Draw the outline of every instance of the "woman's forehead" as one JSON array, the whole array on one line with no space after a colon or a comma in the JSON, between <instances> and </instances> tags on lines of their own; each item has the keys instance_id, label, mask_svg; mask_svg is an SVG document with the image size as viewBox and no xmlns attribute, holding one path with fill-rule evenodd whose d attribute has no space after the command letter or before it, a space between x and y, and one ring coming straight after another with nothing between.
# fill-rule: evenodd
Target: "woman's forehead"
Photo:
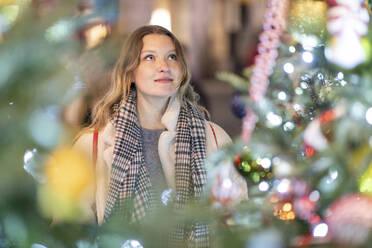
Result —
<instances>
[{"instance_id":1,"label":"woman's forehead","mask_svg":"<svg viewBox=\"0 0 372 248\"><path fill-rule=\"evenodd\" d=\"M170 50L175 50L175 45L173 41L169 36L162 34L147 34L149 35L145 35L142 39L143 45L142 50L148 50L162 48L166 48Z\"/></svg>"}]
</instances>

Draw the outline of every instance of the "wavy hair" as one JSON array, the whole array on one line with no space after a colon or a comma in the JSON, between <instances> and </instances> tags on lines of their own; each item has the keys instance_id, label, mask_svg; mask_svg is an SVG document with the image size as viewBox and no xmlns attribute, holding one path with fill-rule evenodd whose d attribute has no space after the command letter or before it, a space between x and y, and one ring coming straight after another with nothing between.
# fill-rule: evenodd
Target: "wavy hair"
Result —
<instances>
[{"instance_id":1,"label":"wavy hair","mask_svg":"<svg viewBox=\"0 0 372 248\"><path fill-rule=\"evenodd\" d=\"M175 46L176 53L181 64L182 70L182 77L178 93L181 104L183 104L184 99L188 100L200 110L200 112L209 117L208 111L197 103L199 99L199 95L195 92L190 84L191 75L187 65L183 49L177 38L167 29L156 25L147 25L136 29L128 38L122 48L120 56L114 67L111 77L111 85L105 96L97 102L93 108L92 115L93 119L91 124L88 128L89 130L93 129L98 130L102 129L112 117L114 113L113 106L126 99L129 93L131 86L134 81L134 72L140 62L140 54L143 47L143 37L150 34L157 34L166 35L171 38Z\"/></svg>"}]
</instances>

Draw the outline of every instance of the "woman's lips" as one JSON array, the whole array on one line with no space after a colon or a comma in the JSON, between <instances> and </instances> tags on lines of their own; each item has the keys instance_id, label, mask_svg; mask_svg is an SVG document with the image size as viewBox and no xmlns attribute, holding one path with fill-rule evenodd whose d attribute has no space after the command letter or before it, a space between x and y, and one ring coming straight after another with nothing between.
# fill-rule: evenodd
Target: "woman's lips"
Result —
<instances>
[{"instance_id":1,"label":"woman's lips","mask_svg":"<svg viewBox=\"0 0 372 248\"><path fill-rule=\"evenodd\" d=\"M156 79L155 82L162 83L166 83L173 82L173 79L171 78L158 78L160 79Z\"/></svg>"}]
</instances>

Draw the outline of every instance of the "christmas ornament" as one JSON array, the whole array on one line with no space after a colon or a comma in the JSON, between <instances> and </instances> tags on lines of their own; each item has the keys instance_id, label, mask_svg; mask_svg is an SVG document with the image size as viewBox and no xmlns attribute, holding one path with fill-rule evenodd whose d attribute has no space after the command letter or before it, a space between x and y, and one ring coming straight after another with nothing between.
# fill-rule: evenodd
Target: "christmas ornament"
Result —
<instances>
[{"instance_id":1,"label":"christmas ornament","mask_svg":"<svg viewBox=\"0 0 372 248\"><path fill-rule=\"evenodd\" d=\"M270 180L272 177L272 173L271 160L268 158L260 158L254 159L249 149L246 146L241 153L236 155L234 163L239 172L246 180L250 184L257 184L263 180Z\"/></svg>"},{"instance_id":2,"label":"christmas ornament","mask_svg":"<svg viewBox=\"0 0 372 248\"><path fill-rule=\"evenodd\" d=\"M240 119L242 119L246 114L245 104L242 99L242 95L239 93L235 93L233 96L233 97L230 104L231 109L235 116L239 118Z\"/></svg>"},{"instance_id":3,"label":"christmas ornament","mask_svg":"<svg viewBox=\"0 0 372 248\"><path fill-rule=\"evenodd\" d=\"M227 154L227 151L222 149L211 156L206 160L206 166L208 173L208 181L207 188L205 191L205 197L212 206L216 208L228 208L233 206L237 204L248 197L246 181L241 177L234 166L233 162Z\"/></svg>"},{"instance_id":4,"label":"christmas ornament","mask_svg":"<svg viewBox=\"0 0 372 248\"><path fill-rule=\"evenodd\" d=\"M327 6L326 2L322 1L308 0L297 0L295 1L291 1L289 14L288 15L288 30L296 40L300 41L304 41L305 36L308 37L311 35L315 37L322 37L326 30L326 20Z\"/></svg>"},{"instance_id":5,"label":"christmas ornament","mask_svg":"<svg viewBox=\"0 0 372 248\"><path fill-rule=\"evenodd\" d=\"M363 174L360 179L359 186L359 191L366 194L371 195L372 195L372 163L370 163L368 168Z\"/></svg>"},{"instance_id":6,"label":"christmas ornament","mask_svg":"<svg viewBox=\"0 0 372 248\"><path fill-rule=\"evenodd\" d=\"M44 165L46 182L45 184L40 185L39 192L39 201L42 209L45 215L51 217L57 221L75 221L89 218L90 209L90 205L94 200L93 192L94 188L94 177L93 167L85 156L70 148L59 148L52 153Z\"/></svg>"},{"instance_id":7,"label":"christmas ornament","mask_svg":"<svg viewBox=\"0 0 372 248\"><path fill-rule=\"evenodd\" d=\"M368 235L372 226L372 213L370 210L372 207L372 197L357 193L353 193L345 196L335 201L327 210L325 216L325 220L328 225L330 237L337 243L344 245L346 247L361 245L368 239Z\"/></svg>"},{"instance_id":8,"label":"christmas ornament","mask_svg":"<svg viewBox=\"0 0 372 248\"><path fill-rule=\"evenodd\" d=\"M315 151L322 151L328 147L328 141L331 136L332 126L328 125L335 119L345 114L345 110L344 106L339 105L333 109L328 110L321 114L320 116L309 123L304 132L304 140L305 152L306 156L311 157L314 155Z\"/></svg>"},{"instance_id":9,"label":"christmas ornament","mask_svg":"<svg viewBox=\"0 0 372 248\"><path fill-rule=\"evenodd\" d=\"M353 1L345 0L333 0L329 2L331 6L328 12L328 22L327 27L329 32L332 36L329 47L325 51L326 58L331 62L346 69L351 69L365 61L366 57L366 53L362 45L361 40L362 36L366 35L368 31L368 27L369 17L368 12L364 5L364 0L357 0Z\"/></svg>"},{"instance_id":10,"label":"christmas ornament","mask_svg":"<svg viewBox=\"0 0 372 248\"><path fill-rule=\"evenodd\" d=\"M259 37L260 42L257 48L258 54L255 58L255 60L252 71L252 75L250 79L250 83L249 96L254 103L258 103L265 95L269 82L269 77L272 73L278 53L277 49L280 43L280 37L285 27L286 14L288 7L288 0L269 0L267 3L267 7L264 14L263 31ZM245 117L243 118L242 133L242 138L243 142L248 142L258 119L253 110L247 108Z\"/></svg>"}]
</instances>

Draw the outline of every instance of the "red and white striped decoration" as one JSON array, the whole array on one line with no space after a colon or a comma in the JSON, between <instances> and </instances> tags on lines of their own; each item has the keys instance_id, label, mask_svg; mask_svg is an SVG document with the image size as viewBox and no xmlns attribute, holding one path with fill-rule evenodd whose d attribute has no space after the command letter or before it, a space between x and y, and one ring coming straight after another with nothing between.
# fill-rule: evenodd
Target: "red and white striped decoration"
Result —
<instances>
[{"instance_id":1,"label":"red and white striped decoration","mask_svg":"<svg viewBox=\"0 0 372 248\"><path fill-rule=\"evenodd\" d=\"M253 73L250 79L249 97L257 104L265 95L269 84L269 78L272 73L278 53L277 49L280 43L280 37L286 25L286 15L289 3L288 0L268 0L266 9L264 14L263 31L259 37L260 42L258 46L258 54L255 58L253 69ZM242 142L248 142L255 127L258 118L254 111L248 108L247 108L245 117L243 118L242 133Z\"/></svg>"}]
</instances>

